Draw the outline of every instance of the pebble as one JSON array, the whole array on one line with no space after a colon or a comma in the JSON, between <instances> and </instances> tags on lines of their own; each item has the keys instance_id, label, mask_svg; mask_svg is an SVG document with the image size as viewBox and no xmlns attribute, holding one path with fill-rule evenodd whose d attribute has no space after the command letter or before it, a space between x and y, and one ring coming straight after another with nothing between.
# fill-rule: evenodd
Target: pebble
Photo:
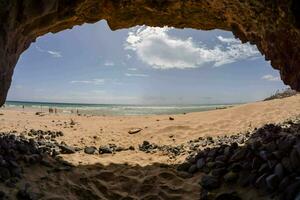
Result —
<instances>
[{"instance_id":1,"label":"pebble","mask_svg":"<svg viewBox=\"0 0 300 200\"><path fill-rule=\"evenodd\" d=\"M220 187L220 181L218 180L219 179L213 176L205 175L201 178L200 184L203 188L209 190L216 189Z\"/></svg>"},{"instance_id":2,"label":"pebble","mask_svg":"<svg viewBox=\"0 0 300 200\"><path fill-rule=\"evenodd\" d=\"M272 199L288 200L295 200L295 198L300 198L300 135L296 134L300 129L300 120L285 127L285 124L279 125L266 125L261 128L255 130L251 133L234 135L229 137L221 136L213 138L209 137L198 139L198 141L194 140L188 142L189 145L194 147L203 148L201 145L194 144L202 144L203 141L207 141L208 148L191 151L191 155L188 159L186 166L182 164L186 169L184 170L193 174L199 171L205 174L200 178L200 184L203 188L203 194L199 195L206 198L210 193L205 190L213 190L219 188L221 184L229 184L232 188L232 185L238 184L243 187L251 187L255 186L255 189L264 191L264 195ZM216 196L212 199L231 199L231 195L215 192ZM193 155L193 151L198 151L198 153ZM238 143L244 144L239 147ZM241 199L239 196L235 199Z\"/></svg>"},{"instance_id":3,"label":"pebble","mask_svg":"<svg viewBox=\"0 0 300 200\"><path fill-rule=\"evenodd\" d=\"M85 147L84 149L84 153L89 154L94 154L96 152L97 148L93 146L89 147Z\"/></svg>"},{"instance_id":4,"label":"pebble","mask_svg":"<svg viewBox=\"0 0 300 200\"><path fill-rule=\"evenodd\" d=\"M224 175L224 181L227 182L235 182L238 178L238 174L234 172L231 171L227 173Z\"/></svg>"},{"instance_id":5,"label":"pebble","mask_svg":"<svg viewBox=\"0 0 300 200\"><path fill-rule=\"evenodd\" d=\"M135 134L140 132L141 131L143 130L140 128L135 128L128 131L129 134Z\"/></svg>"},{"instance_id":6,"label":"pebble","mask_svg":"<svg viewBox=\"0 0 300 200\"><path fill-rule=\"evenodd\" d=\"M63 154L72 154L76 153L76 152L75 148L67 145L61 145L59 146L61 150L62 155Z\"/></svg>"},{"instance_id":7,"label":"pebble","mask_svg":"<svg viewBox=\"0 0 300 200\"><path fill-rule=\"evenodd\" d=\"M268 185L269 189L273 190L277 188L279 183L279 179L277 175L273 174L269 175L266 179L267 187Z\"/></svg>"}]
</instances>

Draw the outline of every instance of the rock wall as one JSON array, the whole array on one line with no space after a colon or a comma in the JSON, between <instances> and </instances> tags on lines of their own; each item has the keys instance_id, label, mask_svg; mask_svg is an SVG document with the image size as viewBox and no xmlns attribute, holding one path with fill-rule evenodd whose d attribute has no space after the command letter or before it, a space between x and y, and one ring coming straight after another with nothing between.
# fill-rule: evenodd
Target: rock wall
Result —
<instances>
[{"instance_id":1,"label":"rock wall","mask_svg":"<svg viewBox=\"0 0 300 200\"><path fill-rule=\"evenodd\" d=\"M206 30L219 29L231 31L243 42L249 42L256 45L266 60L270 60L273 67L279 70L283 81L294 89L300 90L300 0L294 0L8 0L0 0L0 105L4 104L11 82L14 68L21 53L27 49L36 38L50 32L58 32L85 23L93 23L105 18L112 30L145 24L152 26L172 26L178 28L190 28Z\"/></svg>"}]
</instances>

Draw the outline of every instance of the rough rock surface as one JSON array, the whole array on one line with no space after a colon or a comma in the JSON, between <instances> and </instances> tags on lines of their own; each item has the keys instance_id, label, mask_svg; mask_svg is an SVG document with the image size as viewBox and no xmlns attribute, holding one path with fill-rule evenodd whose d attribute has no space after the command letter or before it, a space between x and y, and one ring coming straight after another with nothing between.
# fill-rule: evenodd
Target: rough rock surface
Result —
<instances>
[{"instance_id":1,"label":"rough rock surface","mask_svg":"<svg viewBox=\"0 0 300 200\"><path fill-rule=\"evenodd\" d=\"M256 199L256 198L248 196L241 191L241 187L250 190L255 189L258 194L265 199L291 200L298 199L300 195L299 189L300 183L299 179L300 175L300 136L299 132L300 128L300 120L298 119L293 121L292 120L282 124L268 124L254 131L246 141L239 145L233 140L231 144L225 143L219 145L211 148L206 148L198 151L196 155L188 157L186 162L178 166L178 171L185 171L194 175L200 172L205 174L201 178L199 183L204 190L201 193L201 199L205 200L214 199L219 199L221 194L224 199ZM222 192L234 190L234 198Z\"/></svg>"},{"instance_id":2,"label":"rough rock surface","mask_svg":"<svg viewBox=\"0 0 300 200\"><path fill-rule=\"evenodd\" d=\"M206 30L219 29L231 31L243 42L249 42L256 45L261 53L265 55L266 60L270 60L273 67L280 70L282 80L296 90L300 90L300 29L300 4L298 0L205 0L198 1L192 0L141 0L137 1L129 0L48 0L0 0L0 106L4 103L11 81L14 69L20 55L38 37L50 32L54 33L85 23L93 23L103 19L107 21L112 30L145 24L152 26L171 26L179 28L190 28Z\"/></svg>"}]
</instances>

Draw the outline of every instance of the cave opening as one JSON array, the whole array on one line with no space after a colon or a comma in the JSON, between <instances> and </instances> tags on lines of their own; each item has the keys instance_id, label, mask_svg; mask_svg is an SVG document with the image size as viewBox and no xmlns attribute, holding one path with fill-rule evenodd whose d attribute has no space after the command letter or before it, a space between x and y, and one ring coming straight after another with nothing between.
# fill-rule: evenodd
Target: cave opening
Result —
<instances>
[{"instance_id":1,"label":"cave opening","mask_svg":"<svg viewBox=\"0 0 300 200\"><path fill-rule=\"evenodd\" d=\"M272 95L265 101L261 100L284 87L280 80L294 89L300 91L300 61L299 0L266 1L246 0L203 0L199 1L153 0L130 1L126 0L42 0L0 0L0 106L4 104L9 90L8 100L5 107L0 107L0 199L109 199L133 200L166 199L236 200L267 199L291 200L299 199L300 156L299 121L300 106L297 92L289 90ZM101 113L77 112L78 108L85 110L102 107ZM214 104L210 111L192 112L204 105L207 109L209 102ZM105 22L97 22L103 18L114 32L109 32ZM161 113L148 111L153 110L171 109ZM62 110L76 110L72 112L57 112L58 107ZM121 28L129 28L138 25L147 25L153 27L141 26L126 30ZM96 22L97 26L83 24ZM185 28L181 30L162 26ZM281 73L271 70L270 65ZM123 113L117 105L122 104ZM73 27L72 31L62 31ZM233 34L219 30L232 31ZM14 70L14 79L10 90ZM188 28L207 31L197 31Z\"/></svg>"},{"instance_id":2,"label":"cave opening","mask_svg":"<svg viewBox=\"0 0 300 200\"><path fill-rule=\"evenodd\" d=\"M218 30L206 31L191 29L179 29L167 27L160 28L156 27L140 26L115 31L111 31L105 20L94 24L87 24L54 34L48 34L37 39L21 57L16 67L11 89L8 94L7 105L21 105L19 101L42 102L41 106L47 109L51 103L68 103L72 105L58 104L59 108L65 107L67 112L77 104L81 105L81 111L86 114L95 108L96 104L123 105L131 105L136 107L119 107L114 110L108 110L102 107L91 113L101 115L111 114L115 115L154 114L174 114L213 109L228 105L259 101L286 87L281 81L278 72L272 69L269 62L265 61L255 46L246 43L242 43L230 32ZM170 108L176 105L182 108ZM33 106L27 102L27 106ZM83 104L91 104L90 107Z\"/></svg>"}]
</instances>

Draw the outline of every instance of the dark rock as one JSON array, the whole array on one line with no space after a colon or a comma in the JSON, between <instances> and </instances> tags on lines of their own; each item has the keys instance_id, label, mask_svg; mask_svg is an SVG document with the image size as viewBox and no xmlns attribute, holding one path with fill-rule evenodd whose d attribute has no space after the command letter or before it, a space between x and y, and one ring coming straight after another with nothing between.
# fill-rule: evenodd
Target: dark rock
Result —
<instances>
[{"instance_id":1,"label":"dark rock","mask_svg":"<svg viewBox=\"0 0 300 200\"><path fill-rule=\"evenodd\" d=\"M227 172L226 168L219 168L211 170L211 175L219 178L220 177L226 173Z\"/></svg>"},{"instance_id":2,"label":"dark rock","mask_svg":"<svg viewBox=\"0 0 300 200\"><path fill-rule=\"evenodd\" d=\"M231 192L233 193L224 193L217 195L218 196L214 199L217 200L242 200L242 198L240 198L236 192Z\"/></svg>"},{"instance_id":3,"label":"dark rock","mask_svg":"<svg viewBox=\"0 0 300 200\"><path fill-rule=\"evenodd\" d=\"M224 162L220 161L215 161L215 163L214 167L216 168L220 168L225 166L226 164Z\"/></svg>"},{"instance_id":4,"label":"dark rock","mask_svg":"<svg viewBox=\"0 0 300 200\"><path fill-rule=\"evenodd\" d=\"M276 166L277 162L276 160L268 160L267 163L268 163L268 167L271 169L272 169Z\"/></svg>"},{"instance_id":5,"label":"dark rock","mask_svg":"<svg viewBox=\"0 0 300 200\"><path fill-rule=\"evenodd\" d=\"M200 158L197 162L196 165L198 169L202 169L205 165L205 161L204 158Z\"/></svg>"},{"instance_id":6,"label":"dark rock","mask_svg":"<svg viewBox=\"0 0 300 200\"><path fill-rule=\"evenodd\" d=\"M231 171L227 173L224 175L224 181L227 182L235 182L238 178L238 174L234 172Z\"/></svg>"},{"instance_id":7,"label":"dark rock","mask_svg":"<svg viewBox=\"0 0 300 200\"><path fill-rule=\"evenodd\" d=\"M224 157L225 155L228 159L229 156L231 156L231 151L232 153L231 148L232 147L228 146L224 148Z\"/></svg>"},{"instance_id":8,"label":"dark rock","mask_svg":"<svg viewBox=\"0 0 300 200\"><path fill-rule=\"evenodd\" d=\"M268 165L269 164L265 163L263 164L262 164L258 171L259 173L263 173L268 171L269 169Z\"/></svg>"},{"instance_id":9,"label":"dark rock","mask_svg":"<svg viewBox=\"0 0 300 200\"><path fill-rule=\"evenodd\" d=\"M128 146L130 147L127 149L134 151L136 149L132 146Z\"/></svg>"},{"instance_id":10,"label":"dark rock","mask_svg":"<svg viewBox=\"0 0 300 200\"><path fill-rule=\"evenodd\" d=\"M229 171L230 170L234 172L238 172L242 170L243 168L241 164L242 163L234 163L229 167Z\"/></svg>"},{"instance_id":11,"label":"dark rock","mask_svg":"<svg viewBox=\"0 0 300 200\"><path fill-rule=\"evenodd\" d=\"M217 156L218 150L217 148L214 148L212 149L208 152L207 157L215 158L216 154Z\"/></svg>"},{"instance_id":12,"label":"dark rock","mask_svg":"<svg viewBox=\"0 0 300 200\"><path fill-rule=\"evenodd\" d=\"M100 146L99 149L99 154L109 154L113 153L113 152L111 148L107 146Z\"/></svg>"},{"instance_id":13,"label":"dark rock","mask_svg":"<svg viewBox=\"0 0 300 200\"><path fill-rule=\"evenodd\" d=\"M300 168L300 157L296 150L294 149L293 149L290 154L290 161L291 167L295 170L299 168Z\"/></svg>"},{"instance_id":14,"label":"dark rock","mask_svg":"<svg viewBox=\"0 0 300 200\"><path fill-rule=\"evenodd\" d=\"M135 134L140 132L141 131L143 130L140 128L135 128L128 131L129 134Z\"/></svg>"},{"instance_id":15,"label":"dark rock","mask_svg":"<svg viewBox=\"0 0 300 200\"><path fill-rule=\"evenodd\" d=\"M1 191L0 192L0 198L1 200L8 199L7 197L6 199L6 195L5 192Z\"/></svg>"},{"instance_id":16,"label":"dark rock","mask_svg":"<svg viewBox=\"0 0 300 200\"><path fill-rule=\"evenodd\" d=\"M274 170L274 174L278 176L278 178L281 178L279 179L283 178L284 173L284 169L281 163L279 163L275 166Z\"/></svg>"},{"instance_id":17,"label":"dark rock","mask_svg":"<svg viewBox=\"0 0 300 200\"><path fill-rule=\"evenodd\" d=\"M278 149L283 152L287 152L290 151L291 147L292 149L293 142L292 140L286 139L285 140L281 140L280 143L280 145L278 145Z\"/></svg>"},{"instance_id":18,"label":"dark rock","mask_svg":"<svg viewBox=\"0 0 300 200\"><path fill-rule=\"evenodd\" d=\"M197 172L197 168L196 164L194 164L190 166L188 170L189 173L193 174Z\"/></svg>"},{"instance_id":19,"label":"dark rock","mask_svg":"<svg viewBox=\"0 0 300 200\"><path fill-rule=\"evenodd\" d=\"M282 157L281 163L286 170L290 172L294 171L293 170L292 165L291 167L290 159L288 157L284 157L283 159Z\"/></svg>"},{"instance_id":20,"label":"dark rock","mask_svg":"<svg viewBox=\"0 0 300 200\"><path fill-rule=\"evenodd\" d=\"M287 187L283 193L282 197L281 198L281 199L288 200L295 200L295 199L299 192L300 185L300 181L297 181L293 183Z\"/></svg>"},{"instance_id":21,"label":"dark rock","mask_svg":"<svg viewBox=\"0 0 300 200\"><path fill-rule=\"evenodd\" d=\"M276 141L272 141L270 142L266 145L265 146L265 147L268 152L272 152L276 151L277 147L276 143L274 142Z\"/></svg>"},{"instance_id":22,"label":"dark rock","mask_svg":"<svg viewBox=\"0 0 300 200\"><path fill-rule=\"evenodd\" d=\"M0 178L3 182L4 181L10 178L11 177L11 173L10 172L7 168L1 167L0 168Z\"/></svg>"},{"instance_id":23,"label":"dark rock","mask_svg":"<svg viewBox=\"0 0 300 200\"><path fill-rule=\"evenodd\" d=\"M253 172L244 171L244 172L239 173L239 177L238 184L243 187L253 184L256 181L257 175Z\"/></svg>"},{"instance_id":24,"label":"dark rock","mask_svg":"<svg viewBox=\"0 0 300 200\"><path fill-rule=\"evenodd\" d=\"M216 189L220 187L220 181L215 177L207 175L204 175L201 179L200 184L203 188L209 190Z\"/></svg>"},{"instance_id":25,"label":"dark rock","mask_svg":"<svg viewBox=\"0 0 300 200\"><path fill-rule=\"evenodd\" d=\"M255 183L255 186L261 189L266 189L267 185L266 184L266 180L265 180L267 176L266 172L265 174L262 175L258 177Z\"/></svg>"},{"instance_id":26,"label":"dark rock","mask_svg":"<svg viewBox=\"0 0 300 200\"><path fill-rule=\"evenodd\" d=\"M215 160L215 161L219 161L226 162L227 160L227 156L223 155L220 155L216 157Z\"/></svg>"},{"instance_id":27,"label":"dark rock","mask_svg":"<svg viewBox=\"0 0 300 200\"><path fill-rule=\"evenodd\" d=\"M84 152L87 154L94 154L96 152L97 148L93 146L89 147L85 147L84 149Z\"/></svg>"},{"instance_id":28,"label":"dark rock","mask_svg":"<svg viewBox=\"0 0 300 200\"><path fill-rule=\"evenodd\" d=\"M263 162L260 158L254 157L252 161L252 169L258 169L263 163Z\"/></svg>"},{"instance_id":29,"label":"dark rock","mask_svg":"<svg viewBox=\"0 0 300 200\"><path fill-rule=\"evenodd\" d=\"M277 188L279 183L279 179L277 175L273 174L271 176L270 174L267 178L266 176L266 183L269 189L273 190Z\"/></svg>"},{"instance_id":30,"label":"dark rock","mask_svg":"<svg viewBox=\"0 0 300 200\"><path fill-rule=\"evenodd\" d=\"M41 195L28 190L29 189L20 189L17 194L17 199L20 200L37 200L41 198Z\"/></svg>"},{"instance_id":31,"label":"dark rock","mask_svg":"<svg viewBox=\"0 0 300 200\"><path fill-rule=\"evenodd\" d=\"M191 165L189 163L183 162L185 163L180 163L182 164L178 165L177 170L180 171L186 171L186 173L189 169Z\"/></svg>"},{"instance_id":32,"label":"dark rock","mask_svg":"<svg viewBox=\"0 0 300 200\"><path fill-rule=\"evenodd\" d=\"M261 146L262 145L260 141L256 140L254 141L253 142L249 144L250 148L254 151L257 151Z\"/></svg>"},{"instance_id":33,"label":"dark rock","mask_svg":"<svg viewBox=\"0 0 300 200\"><path fill-rule=\"evenodd\" d=\"M238 144L236 142L232 142L234 143L231 143L231 149L236 150L238 148Z\"/></svg>"},{"instance_id":34,"label":"dark rock","mask_svg":"<svg viewBox=\"0 0 300 200\"><path fill-rule=\"evenodd\" d=\"M279 160L283 157L283 153L279 151L276 151L272 152L272 153L277 160Z\"/></svg>"},{"instance_id":35,"label":"dark rock","mask_svg":"<svg viewBox=\"0 0 300 200\"><path fill-rule=\"evenodd\" d=\"M244 148L242 149L237 149L233 155L231 156L230 160L233 161L238 161L242 159L246 154L246 149Z\"/></svg>"},{"instance_id":36,"label":"dark rock","mask_svg":"<svg viewBox=\"0 0 300 200\"><path fill-rule=\"evenodd\" d=\"M267 161L269 158L270 154L266 151L263 150L259 152L259 154L260 158L264 160L265 161Z\"/></svg>"},{"instance_id":37,"label":"dark rock","mask_svg":"<svg viewBox=\"0 0 300 200\"><path fill-rule=\"evenodd\" d=\"M280 190L278 191L282 191L285 190L288 186L289 184L290 186L291 181L289 177L284 177L281 181L278 188Z\"/></svg>"},{"instance_id":38,"label":"dark rock","mask_svg":"<svg viewBox=\"0 0 300 200\"><path fill-rule=\"evenodd\" d=\"M200 195L200 200L208 200L209 198L209 194L207 190L203 189L202 188Z\"/></svg>"},{"instance_id":39,"label":"dark rock","mask_svg":"<svg viewBox=\"0 0 300 200\"><path fill-rule=\"evenodd\" d=\"M71 154L76 153L75 147L74 149L73 147L66 145L60 145L59 148L61 149L61 153L64 154Z\"/></svg>"},{"instance_id":40,"label":"dark rock","mask_svg":"<svg viewBox=\"0 0 300 200\"><path fill-rule=\"evenodd\" d=\"M174 118L173 117L169 117L169 120L174 120Z\"/></svg>"},{"instance_id":41,"label":"dark rock","mask_svg":"<svg viewBox=\"0 0 300 200\"><path fill-rule=\"evenodd\" d=\"M211 169L215 167L215 162L208 162L207 161L206 166Z\"/></svg>"}]
</instances>

